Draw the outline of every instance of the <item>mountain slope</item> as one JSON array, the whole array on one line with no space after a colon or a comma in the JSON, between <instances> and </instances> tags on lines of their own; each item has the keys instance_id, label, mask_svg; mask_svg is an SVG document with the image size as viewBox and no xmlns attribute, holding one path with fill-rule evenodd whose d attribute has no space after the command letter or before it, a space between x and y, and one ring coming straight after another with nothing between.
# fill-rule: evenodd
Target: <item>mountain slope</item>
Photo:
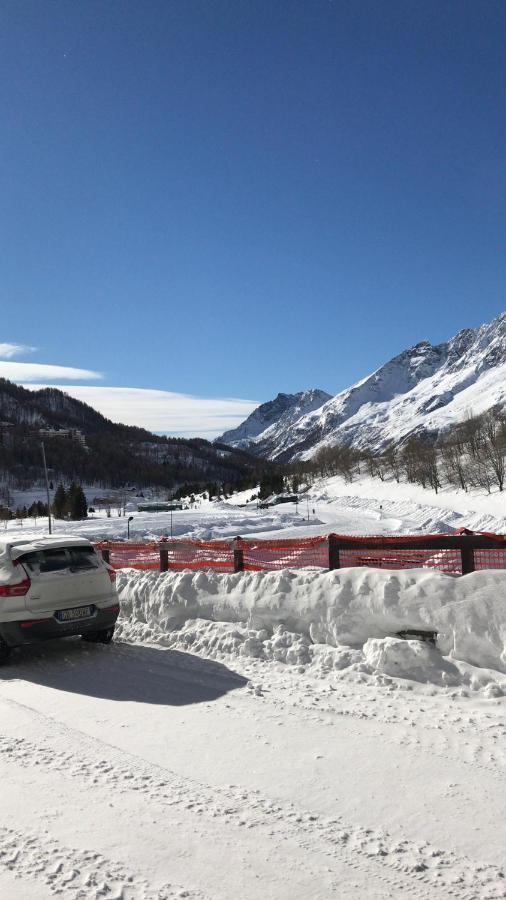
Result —
<instances>
[{"instance_id":1,"label":"mountain slope","mask_svg":"<svg viewBox=\"0 0 506 900\"><path fill-rule=\"evenodd\" d=\"M318 389L310 389L296 394L278 393L276 398L261 405L238 427L223 434L219 440L231 446L245 448L250 448L255 452L262 455L261 447L251 446L268 441L271 430L276 434L281 429L291 429L303 417L315 410L320 409L325 402L331 399L331 395Z\"/></svg>"},{"instance_id":2,"label":"mountain slope","mask_svg":"<svg viewBox=\"0 0 506 900\"><path fill-rule=\"evenodd\" d=\"M476 329L464 329L449 341L436 346L424 341L398 355L367 377L327 401L321 406L289 423L281 415L277 422L270 422L268 428L256 435L250 449L277 461L310 457L322 445L338 443L380 451L390 442L400 443L411 434L426 431L436 433L463 419L467 413L479 414L493 407L506 407L506 313L502 313L497 319Z\"/></svg>"}]
</instances>

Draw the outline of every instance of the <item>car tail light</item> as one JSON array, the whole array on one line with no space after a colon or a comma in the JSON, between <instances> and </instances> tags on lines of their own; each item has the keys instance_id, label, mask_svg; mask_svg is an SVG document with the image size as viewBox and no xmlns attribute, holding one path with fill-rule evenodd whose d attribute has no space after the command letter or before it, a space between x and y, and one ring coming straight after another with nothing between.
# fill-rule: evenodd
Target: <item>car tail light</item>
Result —
<instances>
[{"instance_id":1,"label":"car tail light","mask_svg":"<svg viewBox=\"0 0 506 900\"><path fill-rule=\"evenodd\" d=\"M111 568L108 568L108 572L111 583L115 584L116 580L116 576L117 574L115 570Z\"/></svg>"},{"instance_id":2,"label":"car tail light","mask_svg":"<svg viewBox=\"0 0 506 900\"><path fill-rule=\"evenodd\" d=\"M120 608L119 604L115 604L113 605L108 607L102 608L99 609L99 612L106 612L112 614L116 612L119 612Z\"/></svg>"},{"instance_id":3,"label":"car tail light","mask_svg":"<svg viewBox=\"0 0 506 900\"><path fill-rule=\"evenodd\" d=\"M24 580L16 584L0 585L0 597L13 597L26 595L31 586L31 581L27 576Z\"/></svg>"},{"instance_id":4,"label":"car tail light","mask_svg":"<svg viewBox=\"0 0 506 900\"><path fill-rule=\"evenodd\" d=\"M47 617L43 619L26 620L26 621L20 623L20 628L25 629L30 628L36 625L43 624L48 624L53 620Z\"/></svg>"}]
</instances>

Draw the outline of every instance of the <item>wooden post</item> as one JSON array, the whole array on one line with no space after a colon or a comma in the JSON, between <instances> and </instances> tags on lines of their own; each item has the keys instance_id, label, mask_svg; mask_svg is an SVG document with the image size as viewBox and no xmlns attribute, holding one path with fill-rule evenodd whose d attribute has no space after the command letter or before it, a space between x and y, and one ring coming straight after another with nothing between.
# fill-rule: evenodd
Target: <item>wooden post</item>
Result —
<instances>
[{"instance_id":1,"label":"wooden post","mask_svg":"<svg viewBox=\"0 0 506 900\"><path fill-rule=\"evenodd\" d=\"M336 537L332 534L328 534L328 546L329 566L329 570L334 570L340 568L340 553Z\"/></svg>"},{"instance_id":2,"label":"wooden post","mask_svg":"<svg viewBox=\"0 0 506 900\"><path fill-rule=\"evenodd\" d=\"M168 571L169 566L168 553L168 544L166 540L162 539L159 544L160 566L160 572L164 572Z\"/></svg>"},{"instance_id":3,"label":"wooden post","mask_svg":"<svg viewBox=\"0 0 506 900\"><path fill-rule=\"evenodd\" d=\"M239 543L243 539L239 536L232 541L234 560L234 571L235 573L243 571L244 568L243 551Z\"/></svg>"},{"instance_id":4,"label":"wooden post","mask_svg":"<svg viewBox=\"0 0 506 900\"><path fill-rule=\"evenodd\" d=\"M461 546L461 555L462 575L465 575L475 571L474 557L474 553L472 545L470 546Z\"/></svg>"},{"instance_id":5,"label":"wooden post","mask_svg":"<svg viewBox=\"0 0 506 900\"><path fill-rule=\"evenodd\" d=\"M101 552L103 560L108 564L110 564L110 551L108 547L104 547Z\"/></svg>"}]
</instances>

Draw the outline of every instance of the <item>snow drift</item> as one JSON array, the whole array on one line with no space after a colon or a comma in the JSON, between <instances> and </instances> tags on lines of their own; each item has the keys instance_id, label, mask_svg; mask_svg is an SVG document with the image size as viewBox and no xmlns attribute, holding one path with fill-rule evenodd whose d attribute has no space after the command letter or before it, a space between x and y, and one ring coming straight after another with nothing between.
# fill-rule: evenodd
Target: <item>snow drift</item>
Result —
<instances>
[{"instance_id":1,"label":"snow drift","mask_svg":"<svg viewBox=\"0 0 506 900\"><path fill-rule=\"evenodd\" d=\"M434 571L417 570L387 571L365 568L353 568L321 573L309 570L221 575L211 571L192 572L144 573L128 570L118 571L118 585L122 606L120 633L129 638L155 639L178 632L179 644L190 649L195 640L201 641L199 650L211 649L216 638L214 623L229 623L230 627L219 632L244 655L280 659L290 662L304 662L309 654L308 647L315 644L336 648L349 657L351 648L362 648L370 639L382 641L405 629L426 629L438 632L437 649L446 656L472 664L506 673L506 572L484 570L457 579ZM370 663L382 658L385 666L385 653L370 643L367 651ZM243 630L233 626L243 623Z\"/></svg>"}]
</instances>

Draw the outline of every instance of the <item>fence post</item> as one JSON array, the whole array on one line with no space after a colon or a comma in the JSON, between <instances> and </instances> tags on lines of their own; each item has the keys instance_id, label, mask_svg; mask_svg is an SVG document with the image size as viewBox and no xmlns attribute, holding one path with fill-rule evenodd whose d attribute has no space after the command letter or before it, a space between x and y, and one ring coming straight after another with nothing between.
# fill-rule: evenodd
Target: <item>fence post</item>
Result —
<instances>
[{"instance_id":1,"label":"fence post","mask_svg":"<svg viewBox=\"0 0 506 900\"><path fill-rule=\"evenodd\" d=\"M110 551L108 547L103 547L101 551L102 557L104 561L108 564L110 564Z\"/></svg>"},{"instance_id":2,"label":"fence post","mask_svg":"<svg viewBox=\"0 0 506 900\"><path fill-rule=\"evenodd\" d=\"M168 545L167 540L162 538L159 544L160 568L160 572L164 572L168 571L169 566L168 553Z\"/></svg>"},{"instance_id":3,"label":"fence post","mask_svg":"<svg viewBox=\"0 0 506 900\"><path fill-rule=\"evenodd\" d=\"M335 535L329 533L328 538L328 546L329 566L329 570L340 569L340 553L339 549Z\"/></svg>"},{"instance_id":4,"label":"fence post","mask_svg":"<svg viewBox=\"0 0 506 900\"><path fill-rule=\"evenodd\" d=\"M465 575L475 571L474 554L472 544L467 546L461 546L461 555L462 575Z\"/></svg>"},{"instance_id":5,"label":"fence post","mask_svg":"<svg viewBox=\"0 0 506 900\"><path fill-rule=\"evenodd\" d=\"M235 573L243 571L244 568L243 551L239 543L243 539L238 535L232 542L233 549L234 563L234 571Z\"/></svg>"}]
</instances>

